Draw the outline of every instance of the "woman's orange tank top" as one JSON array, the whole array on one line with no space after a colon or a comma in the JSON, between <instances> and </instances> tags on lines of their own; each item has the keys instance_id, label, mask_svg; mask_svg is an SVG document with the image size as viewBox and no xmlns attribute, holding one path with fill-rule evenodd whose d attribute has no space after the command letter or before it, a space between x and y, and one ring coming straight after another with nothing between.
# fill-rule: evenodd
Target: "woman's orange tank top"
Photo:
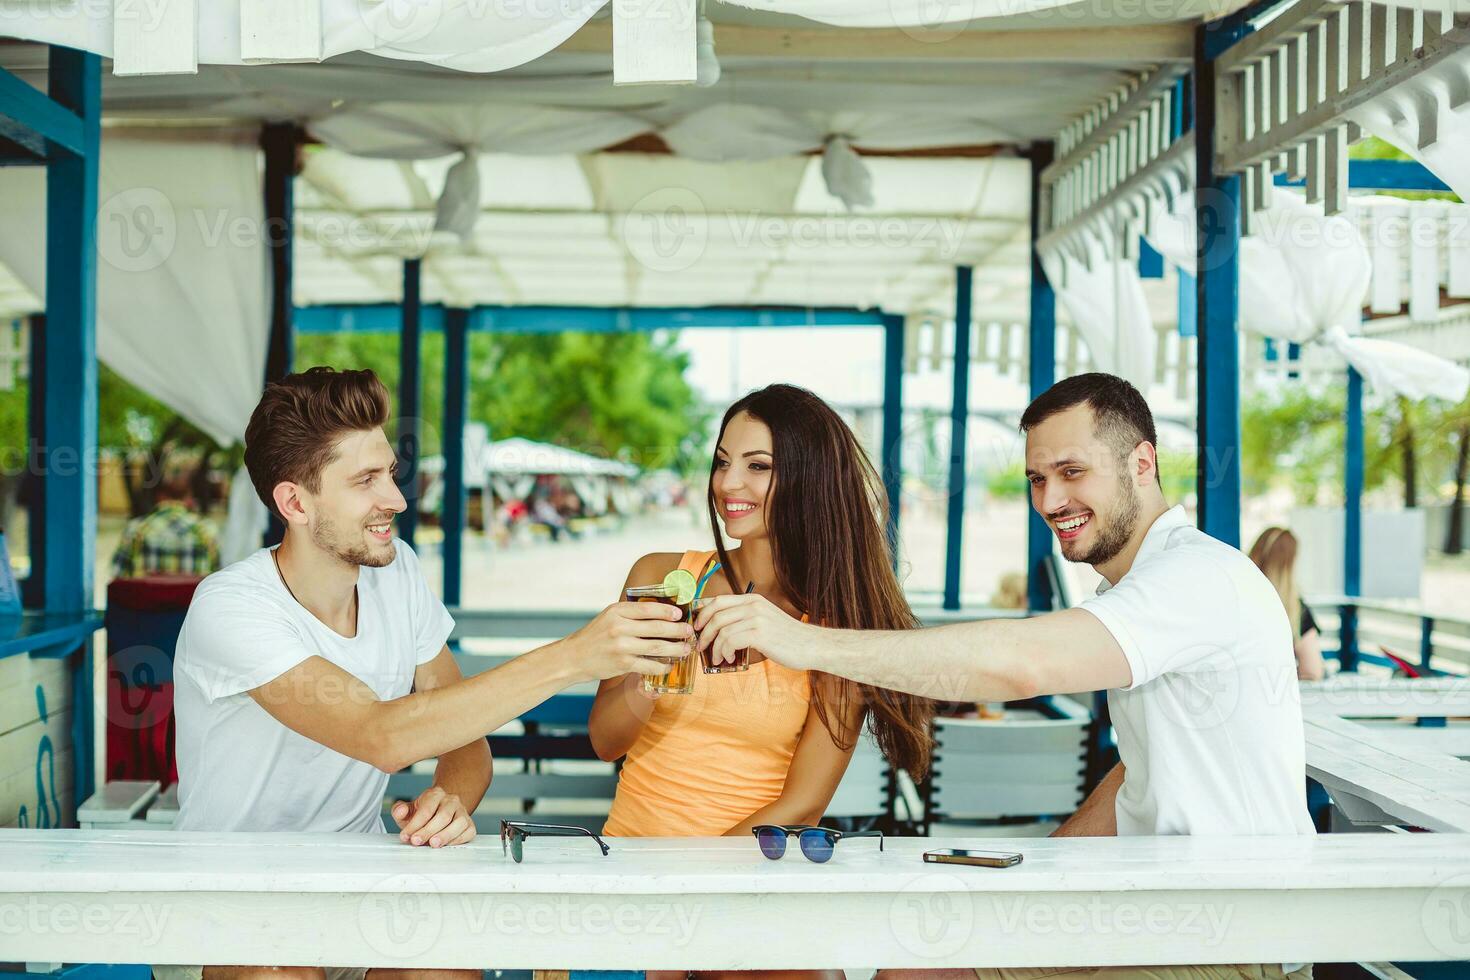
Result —
<instances>
[{"instance_id":1,"label":"woman's orange tank top","mask_svg":"<svg viewBox=\"0 0 1470 980\"><path fill-rule=\"evenodd\" d=\"M698 674L691 694L662 696L653 702L653 712L626 757L604 833L613 836L718 836L779 797L806 720L811 693L807 672L789 669L765 658L742 673ZM715 553L686 551L679 567L691 572L703 587Z\"/></svg>"}]
</instances>

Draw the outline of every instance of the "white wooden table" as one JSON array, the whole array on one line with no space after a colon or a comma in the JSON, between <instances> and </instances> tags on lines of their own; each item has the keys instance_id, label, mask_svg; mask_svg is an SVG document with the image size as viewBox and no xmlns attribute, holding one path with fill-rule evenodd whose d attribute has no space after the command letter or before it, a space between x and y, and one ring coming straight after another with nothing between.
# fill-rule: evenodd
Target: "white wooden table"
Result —
<instances>
[{"instance_id":1,"label":"white wooden table","mask_svg":"<svg viewBox=\"0 0 1470 980\"><path fill-rule=\"evenodd\" d=\"M611 839L607 858L587 839L531 838L522 865L513 864L493 838L441 851L407 848L388 836L214 834L0 830L0 960L35 961L606 969L1057 965L1458 959L1470 957L1470 837L1456 834L1267 838L995 839L957 840L889 839L881 855L872 840L844 840L830 864L815 865L794 854L770 863L745 839ZM1005 870L924 865L920 852L937 844L1023 851L1025 863Z\"/></svg>"},{"instance_id":2,"label":"white wooden table","mask_svg":"<svg viewBox=\"0 0 1470 980\"><path fill-rule=\"evenodd\" d=\"M1342 717L1370 718L1470 716L1470 678L1448 677L1410 679L1339 673L1326 681L1300 683L1302 708L1305 714L1325 713Z\"/></svg>"},{"instance_id":3,"label":"white wooden table","mask_svg":"<svg viewBox=\"0 0 1470 980\"><path fill-rule=\"evenodd\" d=\"M1382 728L1362 725L1326 714L1309 714L1304 717L1307 773L1330 792L1335 802L1353 822L1363 824L1402 823L1439 831L1470 832L1470 763L1450 755L1412 748L1384 736Z\"/></svg>"}]
</instances>

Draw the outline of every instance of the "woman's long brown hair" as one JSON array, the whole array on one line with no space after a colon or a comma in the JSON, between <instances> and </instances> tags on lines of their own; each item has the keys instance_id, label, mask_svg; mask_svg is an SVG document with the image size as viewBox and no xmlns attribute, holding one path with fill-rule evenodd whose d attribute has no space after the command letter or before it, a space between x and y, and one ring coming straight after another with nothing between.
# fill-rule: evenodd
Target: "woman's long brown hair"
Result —
<instances>
[{"instance_id":1,"label":"woman's long brown hair","mask_svg":"<svg viewBox=\"0 0 1470 980\"><path fill-rule=\"evenodd\" d=\"M879 475L848 426L823 400L804 388L777 383L744 396L727 410L720 425L718 446L732 417L744 411L771 429L774 482L765 502L766 521L778 585L791 602L814 622L835 628L897 630L919 626L895 575L886 531L888 503ZM838 731L856 699L862 706L862 718L890 764L922 779L928 768L932 744L930 726L935 704L927 699L835 678L811 685L817 713L838 746L845 750L854 744L863 724L851 731ZM732 568L718 518L713 482L718 462L717 452L712 458L707 502L719 560L726 571ZM731 572L727 574L733 590L740 590Z\"/></svg>"}]
</instances>

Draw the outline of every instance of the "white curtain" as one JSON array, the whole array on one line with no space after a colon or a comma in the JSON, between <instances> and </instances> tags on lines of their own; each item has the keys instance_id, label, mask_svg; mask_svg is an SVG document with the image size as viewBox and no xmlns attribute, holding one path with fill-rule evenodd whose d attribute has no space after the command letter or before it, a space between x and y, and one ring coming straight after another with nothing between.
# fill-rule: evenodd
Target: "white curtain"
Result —
<instances>
[{"instance_id":1,"label":"white curtain","mask_svg":"<svg viewBox=\"0 0 1470 980\"><path fill-rule=\"evenodd\" d=\"M480 210L481 176L477 157L481 152L539 155L591 152L620 142L648 129L647 122L620 112L572 110L484 103L435 105L400 103L387 103L336 112L309 123L310 132L325 144L358 156L403 160L434 159L460 153L461 159L449 170L437 206L435 230L454 233L464 239L471 235Z\"/></svg>"},{"instance_id":2,"label":"white curtain","mask_svg":"<svg viewBox=\"0 0 1470 980\"><path fill-rule=\"evenodd\" d=\"M323 58L359 51L387 58L429 63L468 72L495 72L524 64L558 47L606 5L609 0L559 0L555 2L493 3L481 0L322 0ZM1073 0L823 0L743 0L741 6L796 15L837 26L911 29L917 39L940 41L975 20L1068 6ZM49 9L47 4L17 5L4 16L5 34L22 39L70 46L112 57L114 3L85 3ZM198 58L201 64L242 65L240 38L240 0L207 0L198 4ZM127 6L132 16L148 16L150 8Z\"/></svg>"},{"instance_id":3,"label":"white curtain","mask_svg":"<svg viewBox=\"0 0 1470 980\"><path fill-rule=\"evenodd\" d=\"M1366 132L1391 144L1420 162L1441 179L1463 200L1470 200L1470 126L1465 125L1466 114L1470 109L1470 48L1464 48L1445 57L1440 62L1349 113L1349 117ZM1451 6L1463 12L1464 4L1449 0L1402 5L1439 11Z\"/></svg>"},{"instance_id":4,"label":"white curtain","mask_svg":"<svg viewBox=\"0 0 1470 980\"><path fill-rule=\"evenodd\" d=\"M97 343L99 360L226 446L240 440L259 395L268 335L265 227L255 133L208 142L161 137L126 137L110 133L103 138L99 169L99 209L97 223ZM0 259L36 296L45 296L45 173L43 168L0 169L0 227L27 232L0 236ZM265 524L265 512L243 472L237 473L222 550L229 561L258 546Z\"/></svg>"},{"instance_id":5,"label":"white curtain","mask_svg":"<svg viewBox=\"0 0 1470 980\"><path fill-rule=\"evenodd\" d=\"M1084 262L1062 249L1047 250L1041 257L1047 276L1077 330L1082 335L1099 369L1120 376L1144 391L1153 383L1157 343L1153 321L1143 291L1136 260L1119 255L1116 250L1110 256L1096 238L1087 234L1084 246L1089 260Z\"/></svg>"},{"instance_id":6,"label":"white curtain","mask_svg":"<svg viewBox=\"0 0 1470 980\"><path fill-rule=\"evenodd\" d=\"M1240 253L1240 329L1296 343L1320 342L1336 351L1378 391L1419 399L1437 395L1458 402L1470 385L1470 374L1458 365L1404 344L1360 337L1361 309L1375 274L1368 247L1362 239L1352 209L1371 205L1353 203L1348 215L1325 216L1321 205L1308 205L1300 193L1276 187L1269 206L1254 215L1252 235L1242 239ZM1190 195L1180 194L1171 209L1158 208L1144 236L1166 258L1193 275L1195 267L1195 210ZM1394 311L1399 308L1399 267L1393 266Z\"/></svg>"}]
</instances>

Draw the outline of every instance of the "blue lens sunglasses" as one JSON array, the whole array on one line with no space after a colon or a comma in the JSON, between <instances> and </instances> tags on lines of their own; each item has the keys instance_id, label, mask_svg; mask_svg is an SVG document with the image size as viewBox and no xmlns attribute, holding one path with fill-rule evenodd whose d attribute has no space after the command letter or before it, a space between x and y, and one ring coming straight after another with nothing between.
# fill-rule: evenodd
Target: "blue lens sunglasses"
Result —
<instances>
[{"instance_id":1,"label":"blue lens sunglasses","mask_svg":"<svg viewBox=\"0 0 1470 980\"><path fill-rule=\"evenodd\" d=\"M796 836L802 852L811 862L824 863L831 859L836 843L843 838L876 837L879 842L879 850L883 851L883 833L879 830L845 832L824 828L805 825L758 825L751 829L766 859L779 860L786 852L788 837Z\"/></svg>"}]
</instances>

